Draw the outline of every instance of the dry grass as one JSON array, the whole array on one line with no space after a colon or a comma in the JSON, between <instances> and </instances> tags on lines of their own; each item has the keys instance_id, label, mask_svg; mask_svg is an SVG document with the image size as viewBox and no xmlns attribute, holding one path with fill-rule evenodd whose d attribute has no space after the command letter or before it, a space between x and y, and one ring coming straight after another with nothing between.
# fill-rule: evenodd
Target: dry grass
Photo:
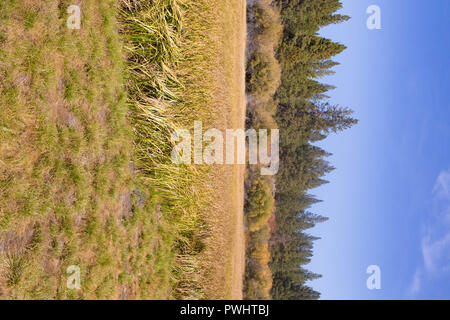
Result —
<instances>
[{"instance_id":1,"label":"dry grass","mask_svg":"<svg viewBox=\"0 0 450 320\"><path fill-rule=\"evenodd\" d=\"M163 209L163 216L167 217L175 237L174 292L175 298L211 298L242 297L242 280L244 261L242 202L243 196L243 167L219 167L215 168L174 166L170 159L171 144L167 132L179 128L192 128L194 120L202 120L204 125L222 129L244 127L245 101L244 61L245 37L245 2L237 1L220 4L210 0L194 1L157 1L151 4L124 0L124 32L129 42L126 46L130 53L131 87L131 104L137 115L134 119L134 125L138 132L139 168L145 172L144 181L149 187L156 186ZM164 147L156 151L151 147L159 140ZM165 17L158 14L162 11L166 12ZM203 253L197 253L204 247Z\"/></svg>"},{"instance_id":2,"label":"dry grass","mask_svg":"<svg viewBox=\"0 0 450 320\"><path fill-rule=\"evenodd\" d=\"M206 110L210 111L207 115L209 120L204 127L212 127L224 130L245 127L245 86L246 2L242 0L223 1L201 0L196 2L197 10L193 10L193 15L187 17L187 22L201 18L204 31L202 40L194 42L201 45L200 51L210 53L204 60L196 62L196 66L203 71L205 82L200 86L209 90ZM242 287L245 264L245 250L243 208L243 187L245 167L241 164L231 166L213 166L205 180L207 184L205 190L212 190L210 205L205 212L206 221L210 229L210 237L206 239L206 250L199 255L202 262L204 273L202 277L205 284L206 297L213 299L242 299Z\"/></svg>"},{"instance_id":3,"label":"dry grass","mask_svg":"<svg viewBox=\"0 0 450 320\"><path fill-rule=\"evenodd\" d=\"M69 30L65 27L67 7L74 3L64 0L3 0L0 4L0 189L0 298L63 299L104 299L241 298L245 248L243 237L243 168L237 166L206 168L179 168L167 161L167 153L172 145L167 136L173 128L192 126L194 120L203 120L206 125L218 128L243 128L245 116L244 72L245 28L245 1L233 0L218 3L211 0L159 0L148 4L155 28L148 28L143 38L133 40L120 38L116 19L119 15L118 5L135 5L139 1L85 0L82 4L82 30ZM82 270L82 290L66 289L66 267L77 264ZM127 11L120 14L124 35L136 35L144 29L129 21ZM199 253L202 239L207 248ZM145 60L130 60L130 54Z\"/></svg>"},{"instance_id":4,"label":"dry grass","mask_svg":"<svg viewBox=\"0 0 450 320\"><path fill-rule=\"evenodd\" d=\"M0 260L0 296L4 298L59 299L121 298L167 298L170 294L170 269L167 265L170 252L160 234L165 227L163 222L158 223L158 212L148 193L139 190L130 168L133 140L131 128L126 119L127 107L124 86L124 59L115 19L117 13L115 0L83 1L82 8L83 19L81 30L69 30L66 26L66 9L74 1L5 0L0 3L0 78ZM66 270L69 265L78 265L81 269L82 289L78 291L66 289Z\"/></svg>"}]
</instances>

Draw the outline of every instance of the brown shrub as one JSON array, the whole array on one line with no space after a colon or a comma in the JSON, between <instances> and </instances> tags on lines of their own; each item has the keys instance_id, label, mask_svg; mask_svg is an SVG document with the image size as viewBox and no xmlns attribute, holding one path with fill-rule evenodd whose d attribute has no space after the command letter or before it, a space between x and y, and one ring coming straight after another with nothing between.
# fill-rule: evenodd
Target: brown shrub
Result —
<instances>
[{"instance_id":1,"label":"brown shrub","mask_svg":"<svg viewBox=\"0 0 450 320\"><path fill-rule=\"evenodd\" d=\"M280 84L281 69L279 64L273 53L268 53L261 51L257 51L252 55L248 64L246 73L247 91L250 94L254 96L259 100L266 101L274 95Z\"/></svg>"}]
</instances>

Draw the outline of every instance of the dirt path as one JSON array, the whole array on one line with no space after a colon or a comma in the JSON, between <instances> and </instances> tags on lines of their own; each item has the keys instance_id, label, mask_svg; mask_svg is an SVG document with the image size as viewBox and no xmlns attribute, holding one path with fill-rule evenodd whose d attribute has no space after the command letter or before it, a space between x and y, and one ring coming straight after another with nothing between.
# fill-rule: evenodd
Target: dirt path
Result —
<instances>
[{"instance_id":1,"label":"dirt path","mask_svg":"<svg viewBox=\"0 0 450 320\"><path fill-rule=\"evenodd\" d=\"M244 214L243 210L244 202L244 188L245 166L241 165L235 165L233 169L233 182L234 188L233 192L234 204L233 203L235 218L235 235L234 237L232 263L233 267L232 278L231 294L230 298L235 299L243 299L243 278L245 270L245 249L244 224ZM238 85L240 92L238 96L237 108L233 109L233 127L245 129L246 102L245 91L245 66L246 44L246 1L243 0L241 4L242 11L241 22L238 29L237 42L236 74Z\"/></svg>"},{"instance_id":2,"label":"dirt path","mask_svg":"<svg viewBox=\"0 0 450 320\"><path fill-rule=\"evenodd\" d=\"M245 250L244 217L244 189L245 165L217 165L211 167L208 190L212 193L213 199L207 220L211 228L211 236L206 241L207 250L203 253L202 262L207 266L206 283L206 298L211 299L243 299L243 280L245 269ZM245 129L246 102L245 89L245 61L246 39L246 0L230 0L217 5L217 28L214 32L215 39L213 45L217 47L217 67L215 75L217 88L212 107L214 115L211 125L225 132L226 129Z\"/></svg>"}]
</instances>

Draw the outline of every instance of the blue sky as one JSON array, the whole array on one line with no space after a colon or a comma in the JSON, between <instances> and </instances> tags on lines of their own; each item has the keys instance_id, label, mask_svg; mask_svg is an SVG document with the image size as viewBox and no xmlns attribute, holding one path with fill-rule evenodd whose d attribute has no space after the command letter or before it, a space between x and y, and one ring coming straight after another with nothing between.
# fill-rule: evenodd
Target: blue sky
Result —
<instances>
[{"instance_id":1,"label":"blue sky","mask_svg":"<svg viewBox=\"0 0 450 320\"><path fill-rule=\"evenodd\" d=\"M352 20L343 24L330 26L322 30L323 35L347 45L348 49L336 58L342 65L335 68L336 75L322 80L338 87L330 94L332 103L348 106L355 110L360 123L350 130L329 138L320 145L334 154L330 159L337 170L327 177L332 182L312 192L325 201L313 207L313 211L331 217L329 221L310 231L323 239L316 242L314 261L308 266L312 271L323 274L323 278L310 283L313 287L321 292L324 299L450 299L450 48L450 0L434 0L428 3L417 0L344 0L343 13L350 15ZM368 290L366 286L366 268L372 264L381 267L381 290ZM382 30L368 30L366 8L371 5L378 5L381 9Z\"/></svg>"}]
</instances>

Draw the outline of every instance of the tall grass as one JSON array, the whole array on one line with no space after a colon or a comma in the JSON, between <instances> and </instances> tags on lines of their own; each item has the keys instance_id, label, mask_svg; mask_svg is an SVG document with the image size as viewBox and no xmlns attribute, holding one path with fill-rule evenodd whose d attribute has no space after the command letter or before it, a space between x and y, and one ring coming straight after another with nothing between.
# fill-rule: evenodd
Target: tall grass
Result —
<instances>
[{"instance_id":1,"label":"tall grass","mask_svg":"<svg viewBox=\"0 0 450 320\"><path fill-rule=\"evenodd\" d=\"M124 36L128 63L128 79L127 84L132 123L135 135L135 163L142 186L154 191L156 202L160 205L163 218L167 220L173 243L172 282L173 290L171 296L178 299L199 299L204 297L201 281L201 265L197 256L203 248L202 240L207 234L206 224L202 218L202 212L208 196L200 193L203 170L190 166L172 164L171 153L175 143L170 140L171 133L178 128L189 126L190 112L194 111L191 102L196 99L201 99L202 91L186 93L186 78L182 74L182 69L189 58L182 49L188 41L183 25L184 19L183 14L188 5L184 0L158 0L154 1L134 0L122 0L120 4L121 31ZM193 76L200 76L194 69Z\"/></svg>"}]
</instances>

